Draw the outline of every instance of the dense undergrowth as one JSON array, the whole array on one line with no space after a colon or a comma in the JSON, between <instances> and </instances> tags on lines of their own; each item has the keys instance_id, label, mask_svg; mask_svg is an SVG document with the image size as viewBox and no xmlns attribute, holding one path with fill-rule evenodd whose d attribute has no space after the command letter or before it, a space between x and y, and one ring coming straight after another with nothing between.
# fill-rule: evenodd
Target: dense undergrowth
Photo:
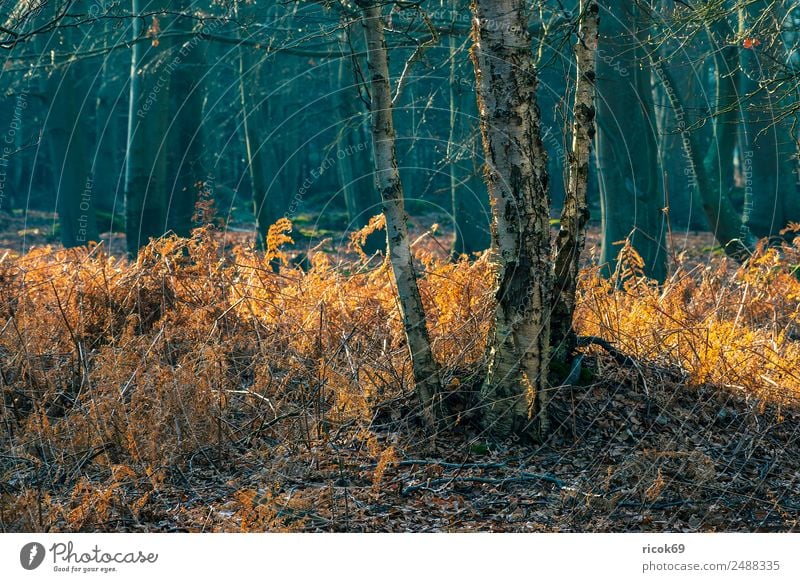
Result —
<instances>
[{"instance_id":1,"label":"dense undergrowth","mask_svg":"<svg viewBox=\"0 0 800 582\"><path fill-rule=\"evenodd\" d=\"M535 450L515 443L492 443L470 421L471 394L480 378L485 339L492 312L492 272L488 258L451 262L420 246L421 283L434 349L455 408L452 431L430 439L414 423L410 366L388 265L352 252L348 261L312 252L308 271L290 267L286 255L288 223L272 228L267 254L242 247L227 248L211 230L200 229L192 239L165 238L148 246L133 263L103 254L103 246L88 250L36 249L22 256L7 253L0 261L0 443L0 523L3 531L192 531L474 529L795 529L797 508L788 502L800 479L796 434L800 371L800 283L796 277L799 248L764 249L742 268L719 256L695 266L678 258L670 279L661 287L641 276L638 256L626 248L615 280L605 281L591 268L583 270L576 324L580 334L609 341L612 353L596 345L586 348L581 386L562 387L554 403L556 429L551 440ZM729 482L731 486L711 494L708 484ZM772 455L773 462L765 476L762 460Z\"/></svg>"}]
</instances>

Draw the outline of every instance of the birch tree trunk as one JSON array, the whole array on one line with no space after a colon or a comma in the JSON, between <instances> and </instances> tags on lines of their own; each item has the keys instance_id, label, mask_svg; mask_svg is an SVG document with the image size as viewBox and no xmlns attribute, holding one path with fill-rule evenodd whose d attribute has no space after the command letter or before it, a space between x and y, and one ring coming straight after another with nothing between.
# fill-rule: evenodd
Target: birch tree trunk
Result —
<instances>
[{"instance_id":1,"label":"birch tree trunk","mask_svg":"<svg viewBox=\"0 0 800 582\"><path fill-rule=\"evenodd\" d=\"M549 208L547 157L541 138L540 115L536 99L537 80L523 0L474 0L473 5L473 62L476 72L478 105L487 167L486 175L493 212L494 258L497 270L496 310L487 345L487 376L481 390L481 412L484 428L500 438L514 434L541 437L547 432L548 372L552 272L550 256Z\"/></svg>"},{"instance_id":2,"label":"birch tree trunk","mask_svg":"<svg viewBox=\"0 0 800 582\"><path fill-rule=\"evenodd\" d=\"M398 291L400 308L412 361L414 379L425 422L430 426L434 425L439 414L440 382L438 369L433 357L426 325L425 314L413 264L404 206L404 195L397 162L395 134L392 115L392 95L389 81L388 56L379 4L369 4L363 8L365 35L367 44L371 97L372 132L376 184L381 196L386 223L388 253Z\"/></svg>"},{"instance_id":3,"label":"birch tree trunk","mask_svg":"<svg viewBox=\"0 0 800 582\"><path fill-rule=\"evenodd\" d=\"M586 230L589 214L587 197L591 147L595 132L595 57L598 43L599 7L595 0L582 0L580 8L581 17L578 40L575 46L577 71L572 132L572 143L569 159L568 185L560 221L560 227L556 245L554 301L551 342L555 361L565 362L576 345L576 337L572 329L572 316L575 309L577 280L579 269L579 259L585 246Z\"/></svg>"}]
</instances>

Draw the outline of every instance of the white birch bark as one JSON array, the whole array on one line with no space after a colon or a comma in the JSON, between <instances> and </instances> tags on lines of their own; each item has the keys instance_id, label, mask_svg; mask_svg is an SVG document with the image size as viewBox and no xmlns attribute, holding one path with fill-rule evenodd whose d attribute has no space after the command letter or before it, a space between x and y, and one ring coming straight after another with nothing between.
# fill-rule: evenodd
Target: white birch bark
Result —
<instances>
[{"instance_id":1,"label":"white birch bark","mask_svg":"<svg viewBox=\"0 0 800 582\"><path fill-rule=\"evenodd\" d=\"M474 0L473 5L473 62L476 70L478 102L487 168L486 174L493 211L494 254L497 265L496 312L487 347L488 373L481 391L481 412L485 428L499 437L522 434L541 438L547 432L548 372L552 275L550 249L547 156L541 140L540 117L535 92L537 81L523 0Z\"/></svg>"},{"instance_id":2,"label":"white birch bark","mask_svg":"<svg viewBox=\"0 0 800 582\"><path fill-rule=\"evenodd\" d=\"M412 362L416 391L423 410L423 417L428 425L435 425L440 394L440 382L438 368L433 357L427 328L425 314L414 268L406 219L403 190L397 163L395 137L392 114L392 95L389 79L387 46L385 41L380 7L376 4L370 4L363 8L365 34L368 53L368 67L370 79L372 131L376 185L381 195L386 223L388 253L397 287L401 312Z\"/></svg>"},{"instance_id":3,"label":"white birch bark","mask_svg":"<svg viewBox=\"0 0 800 582\"><path fill-rule=\"evenodd\" d=\"M575 48L577 75L573 113L572 142L569 160L568 185L560 221L560 227L556 244L554 306L552 317L551 347L555 358L565 363L575 345L575 337L572 331L572 317L575 309L577 281L580 257L585 245L587 224L589 217L587 194L592 142L595 133L595 58L598 43L599 7L595 0L582 0L578 39Z\"/></svg>"}]
</instances>

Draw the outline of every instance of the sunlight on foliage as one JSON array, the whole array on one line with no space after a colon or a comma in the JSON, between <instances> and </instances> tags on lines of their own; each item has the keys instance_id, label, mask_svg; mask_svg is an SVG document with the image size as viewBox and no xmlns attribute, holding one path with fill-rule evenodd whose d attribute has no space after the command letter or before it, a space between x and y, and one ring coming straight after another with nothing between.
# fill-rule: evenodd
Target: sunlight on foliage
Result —
<instances>
[{"instance_id":1,"label":"sunlight on foliage","mask_svg":"<svg viewBox=\"0 0 800 582\"><path fill-rule=\"evenodd\" d=\"M374 441L371 423L413 394L411 369L388 261L371 267L357 257L336 267L328 254L312 254L308 273L288 266L288 220L271 228L266 255L241 245L226 251L211 230L198 229L191 240L169 236L144 248L134 263L103 255L101 248L68 251L40 248L22 256L7 254L0 262L0 379L2 383L2 519L5 527L41 531L81 531L146 516L166 479L176 479L186 467L210 467L219 458L258 439L269 444L268 467L279 467L291 443L312 453L348 425L359 429L353 446L364 447L374 461L373 488L399 459L395 447ZM795 400L800 392L800 284L791 267L800 263L800 248L763 249L742 268L721 257L700 265L681 264L662 288L640 276L641 263L633 249L625 249L616 278L604 281L595 268L583 271L576 320L579 334L604 338L624 354L683 373L690 386L711 385L776 402ZM492 270L487 257L450 262L426 247L416 251L424 272L420 282L435 354L450 392L466 389L466 379L479 373L493 309ZM222 503L212 530L292 529L307 521L308 499L278 499L270 492L267 472L263 492L237 491L229 508ZM35 486L47 471L62 471L50 477L70 484L71 496L58 500ZM601 375L625 374L596 350ZM276 425L290 418L284 437L276 440ZM659 496L658 475L648 497ZM272 261L278 257L282 266L275 272Z\"/></svg>"}]
</instances>

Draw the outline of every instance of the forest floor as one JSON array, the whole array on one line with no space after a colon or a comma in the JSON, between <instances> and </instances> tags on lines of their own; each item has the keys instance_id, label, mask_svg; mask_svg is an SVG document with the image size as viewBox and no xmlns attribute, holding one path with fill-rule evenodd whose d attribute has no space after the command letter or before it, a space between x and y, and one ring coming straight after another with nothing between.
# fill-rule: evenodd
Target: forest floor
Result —
<instances>
[{"instance_id":1,"label":"forest floor","mask_svg":"<svg viewBox=\"0 0 800 582\"><path fill-rule=\"evenodd\" d=\"M24 214L14 215L0 212L0 251L9 250L17 253L48 245L59 246L56 214L40 211L30 211ZM310 214L302 214L295 220L297 228L293 234L295 253L304 252L321 244L329 254L347 246L347 234L340 229L347 222L346 217L334 214L325 221ZM685 229L671 232L670 256L698 261L721 253L711 232ZM438 243L428 243L432 251L439 251L444 257L451 246L452 230L433 227L442 221L442 216L424 215L413 218L410 223L412 235L438 241ZM219 235L228 247L238 244L252 244L255 237L255 226L252 222L237 221L219 229ZM105 232L100 235L109 254L121 257L126 253L125 234L118 232ZM600 232L599 224L591 224L587 233L587 258L599 254ZM428 236L435 231L436 236Z\"/></svg>"},{"instance_id":2,"label":"forest floor","mask_svg":"<svg viewBox=\"0 0 800 582\"><path fill-rule=\"evenodd\" d=\"M451 429L432 437L417 422L401 328L387 268L350 257L311 256L307 273L288 264L296 249L276 236L268 258L233 244L246 242L246 233L227 238L205 232L190 241L166 240L145 251L137 265L96 252L37 249L23 256L0 253L0 531L800 531L800 284L795 277L798 250L767 251L740 268L715 252L708 233L690 235L671 280L660 288L640 277L633 259L616 282L602 282L590 268L584 272L576 324L580 333L609 342L584 348L581 381L558 389L552 405L553 430L545 443L497 442L482 432L472 419L491 307L491 271L484 258L453 263L443 259L444 242L420 227L417 254L425 274L421 282L436 355L455 411ZM51 219L44 215L27 219L28 239L52 244L43 233ZM278 274L269 269L270 259L288 261ZM19 244L6 233L0 244Z\"/></svg>"}]
</instances>

